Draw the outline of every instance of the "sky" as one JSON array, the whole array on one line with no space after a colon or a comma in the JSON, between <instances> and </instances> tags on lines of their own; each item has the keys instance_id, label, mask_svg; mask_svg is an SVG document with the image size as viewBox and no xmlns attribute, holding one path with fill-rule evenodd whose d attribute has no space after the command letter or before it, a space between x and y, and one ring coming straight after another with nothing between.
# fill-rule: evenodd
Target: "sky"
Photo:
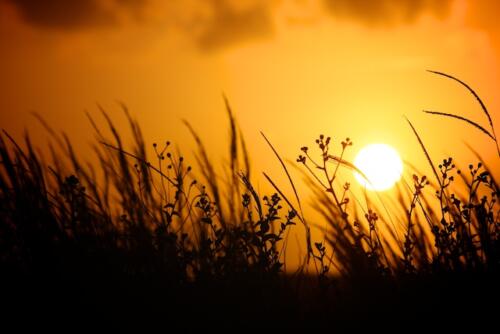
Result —
<instances>
[{"instance_id":1,"label":"sky","mask_svg":"<svg viewBox=\"0 0 500 334\"><path fill-rule=\"evenodd\" d=\"M41 147L49 137L31 115L34 110L56 129L67 132L83 156L91 157L89 143L95 138L85 112L99 119L98 104L108 111L120 128L124 127L124 118L117 101L124 102L141 125L148 142L174 141L185 151L194 151L195 145L182 121L187 119L206 142L213 157L223 162L227 151L228 124L222 95L227 96L246 139L255 169L269 171L281 182L286 182L278 163L260 135L262 130L285 158L294 161L303 145L312 146L319 133L331 136L336 144L348 136L355 144L346 157L350 159L366 144L381 142L391 145L407 160L429 175L430 170L405 117L413 122L436 162L451 155L463 166L476 160L465 144L471 144L495 171L500 167L494 144L481 132L457 121L423 114L423 109L459 114L487 127L487 120L476 101L464 88L449 80L429 73L428 69L449 73L469 83L483 99L491 114L495 126L500 128L500 99L497 93L500 81L500 25L496 17L500 2L484 0L403 0L399 1L329 0L49 0L0 0L0 126L19 139L26 129Z\"/></svg>"}]
</instances>

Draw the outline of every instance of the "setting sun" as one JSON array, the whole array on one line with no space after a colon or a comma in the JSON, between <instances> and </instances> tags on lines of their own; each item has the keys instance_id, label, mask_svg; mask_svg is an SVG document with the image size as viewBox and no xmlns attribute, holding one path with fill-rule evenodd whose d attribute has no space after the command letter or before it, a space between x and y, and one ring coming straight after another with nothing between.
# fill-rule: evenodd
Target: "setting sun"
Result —
<instances>
[{"instance_id":1,"label":"setting sun","mask_svg":"<svg viewBox=\"0 0 500 334\"><path fill-rule=\"evenodd\" d=\"M499 331L500 289L500 0L43 0L0 0L0 294L3 298L0 330L32 323L65 329L76 323L90 327L159 328L165 331L220 331L250 327L282 330L314 327L323 332L370 332L375 324L385 333L417 328L422 332L473 328L477 331Z\"/></svg>"},{"instance_id":2,"label":"setting sun","mask_svg":"<svg viewBox=\"0 0 500 334\"><path fill-rule=\"evenodd\" d=\"M403 168L402 162L397 151L391 147L385 144L370 144L372 145L365 146L356 156L354 163L358 169L362 171L368 180L355 171L355 176L359 183L370 190L381 191L389 189L400 179Z\"/></svg>"}]
</instances>

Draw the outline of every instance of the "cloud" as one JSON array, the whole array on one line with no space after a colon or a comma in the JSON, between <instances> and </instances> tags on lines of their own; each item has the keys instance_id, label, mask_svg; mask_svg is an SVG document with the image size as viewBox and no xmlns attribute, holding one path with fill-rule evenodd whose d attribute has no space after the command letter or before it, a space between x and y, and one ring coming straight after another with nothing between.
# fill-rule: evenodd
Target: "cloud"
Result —
<instances>
[{"instance_id":1,"label":"cloud","mask_svg":"<svg viewBox=\"0 0 500 334\"><path fill-rule=\"evenodd\" d=\"M126 11L138 10L147 0L110 0L106 1L92 0L2 0L9 3L15 7L23 20L27 23L35 27L42 28L48 28L58 30L74 30L92 27L110 26L117 23L120 10L128 10Z\"/></svg>"},{"instance_id":2,"label":"cloud","mask_svg":"<svg viewBox=\"0 0 500 334\"><path fill-rule=\"evenodd\" d=\"M430 0L378 0L374 1L366 0L323 0L329 13L335 17L353 20L360 22L367 25L375 25L377 26L390 25L413 22L424 13L430 13L441 17L446 15L453 0L442 0L438 1Z\"/></svg>"},{"instance_id":3,"label":"cloud","mask_svg":"<svg viewBox=\"0 0 500 334\"><path fill-rule=\"evenodd\" d=\"M490 31L496 31L500 30L500 26L498 20L498 14L500 10L500 2L496 1L480 0L470 0L467 4L468 19L468 23L476 27Z\"/></svg>"},{"instance_id":4,"label":"cloud","mask_svg":"<svg viewBox=\"0 0 500 334\"><path fill-rule=\"evenodd\" d=\"M190 39L203 51L211 51L253 40L272 37L274 32L274 16L280 2L268 0L97 0L0 0L14 6L22 20L35 28L56 31L77 31L92 28L115 27L125 23L124 18L130 18L138 24L162 24L168 28L175 28ZM452 0L314 0L324 5L326 14L330 16L376 26L391 25L412 22L424 13L445 16ZM307 1L286 0L305 10Z\"/></svg>"},{"instance_id":5,"label":"cloud","mask_svg":"<svg viewBox=\"0 0 500 334\"><path fill-rule=\"evenodd\" d=\"M237 6L235 1L213 0L212 3L211 13L195 37L199 47L204 50L213 50L222 47L250 40L272 36L273 28L270 5L264 1L257 1L247 2L247 6Z\"/></svg>"},{"instance_id":6,"label":"cloud","mask_svg":"<svg viewBox=\"0 0 500 334\"><path fill-rule=\"evenodd\" d=\"M21 20L35 28L66 32L85 30L91 28L113 27L119 25L124 17L133 18L138 24L148 24L150 11L154 11L155 20L162 18L164 26L171 27L175 26L184 34L190 36L201 50L209 51L254 39L263 38L271 36L273 32L271 6L272 1L266 0L198 0L194 1L184 0L177 2L162 0L0 0L13 6L17 11ZM180 16L187 15L187 21L179 25L175 24Z\"/></svg>"}]
</instances>

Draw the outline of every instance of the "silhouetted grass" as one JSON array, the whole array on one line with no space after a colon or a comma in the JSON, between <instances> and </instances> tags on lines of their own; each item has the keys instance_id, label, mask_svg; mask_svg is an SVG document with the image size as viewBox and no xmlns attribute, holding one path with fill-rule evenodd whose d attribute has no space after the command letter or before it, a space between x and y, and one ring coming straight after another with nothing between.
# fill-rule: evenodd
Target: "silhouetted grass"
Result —
<instances>
[{"instance_id":1,"label":"silhouetted grass","mask_svg":"<svg viewBox=\"0 0 500 334\"><path fill-rule=\"evenodd\" d=\"M0 138L0 272L5 318L16 324L40 321L54 329L67 322L92 324L102 322L119 327L133 324L141 326L158 325L165 329L203 327L240 329L246 327L306 328L321 327L342 331L369 328L386 331L404 331L411 326L444 326L448 329L466 324L482 327L493 323L492 315L498 312L498 281L500 265L500 219L498 183L482 162L470 165L468 171L459 171L450 157L434 165L421 137L410 123L438 183L431 184L425 175L415 174L400 187L396 208L382 202L382 211L368 197L361 199L352 194L349 183L338 185L340 168L357 169L343 157L353 142L348 138L341 142L337 154L331 138L321 135L315 141L316 150L302 147L298 162L314 195L312 205L328 228L320 240L313 240L298 189L283 159L267 137L263 136L283 168L294 193L290 196L267 174L263 174L277 193L259 194L253 186L247 149L227 100L225 99L230 124L229 163L224 177L219 176L201 138L189 123L185 122L198 147L196 172L170 143L153 144L154 156L150 158L139 126L122 105L135 141L131 148L125 148L119 131L101 107L107 131L89 117L98 140L94 148L98 163L93 165L81 162L66 135L59 135L38 117L54 140L49 162L35 150L27 135L22 146L4 131ZM305 226L304 246L307 250L298 271L284 271L286 250L290 230ZM479 126L496 140L490 115L475 92L456 78L437 72L458 81L470 90L479 101L490 121L491 133Z\"/></svg>"}]
</instances>

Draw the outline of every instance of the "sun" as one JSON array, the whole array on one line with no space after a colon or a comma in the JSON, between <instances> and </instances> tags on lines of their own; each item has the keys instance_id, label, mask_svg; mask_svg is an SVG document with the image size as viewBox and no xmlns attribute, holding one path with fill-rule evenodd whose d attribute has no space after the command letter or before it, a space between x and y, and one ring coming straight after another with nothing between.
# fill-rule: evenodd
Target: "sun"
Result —
<instances>
[{"instance_id":1,"label":"sun","mask_svg":"<svg viewBox=\"0 0 500 334\"><path fill-rule=\"evenodd\" d=\"M397 151L389 145L379 143L367 145L359 151L354 161L354 165L366 176L367 180L357 172L354 173L358 182L369 190L382 191L389 189L400 179L403 171L403 165L400 157Z\"/></svg>"}]
</instances>

